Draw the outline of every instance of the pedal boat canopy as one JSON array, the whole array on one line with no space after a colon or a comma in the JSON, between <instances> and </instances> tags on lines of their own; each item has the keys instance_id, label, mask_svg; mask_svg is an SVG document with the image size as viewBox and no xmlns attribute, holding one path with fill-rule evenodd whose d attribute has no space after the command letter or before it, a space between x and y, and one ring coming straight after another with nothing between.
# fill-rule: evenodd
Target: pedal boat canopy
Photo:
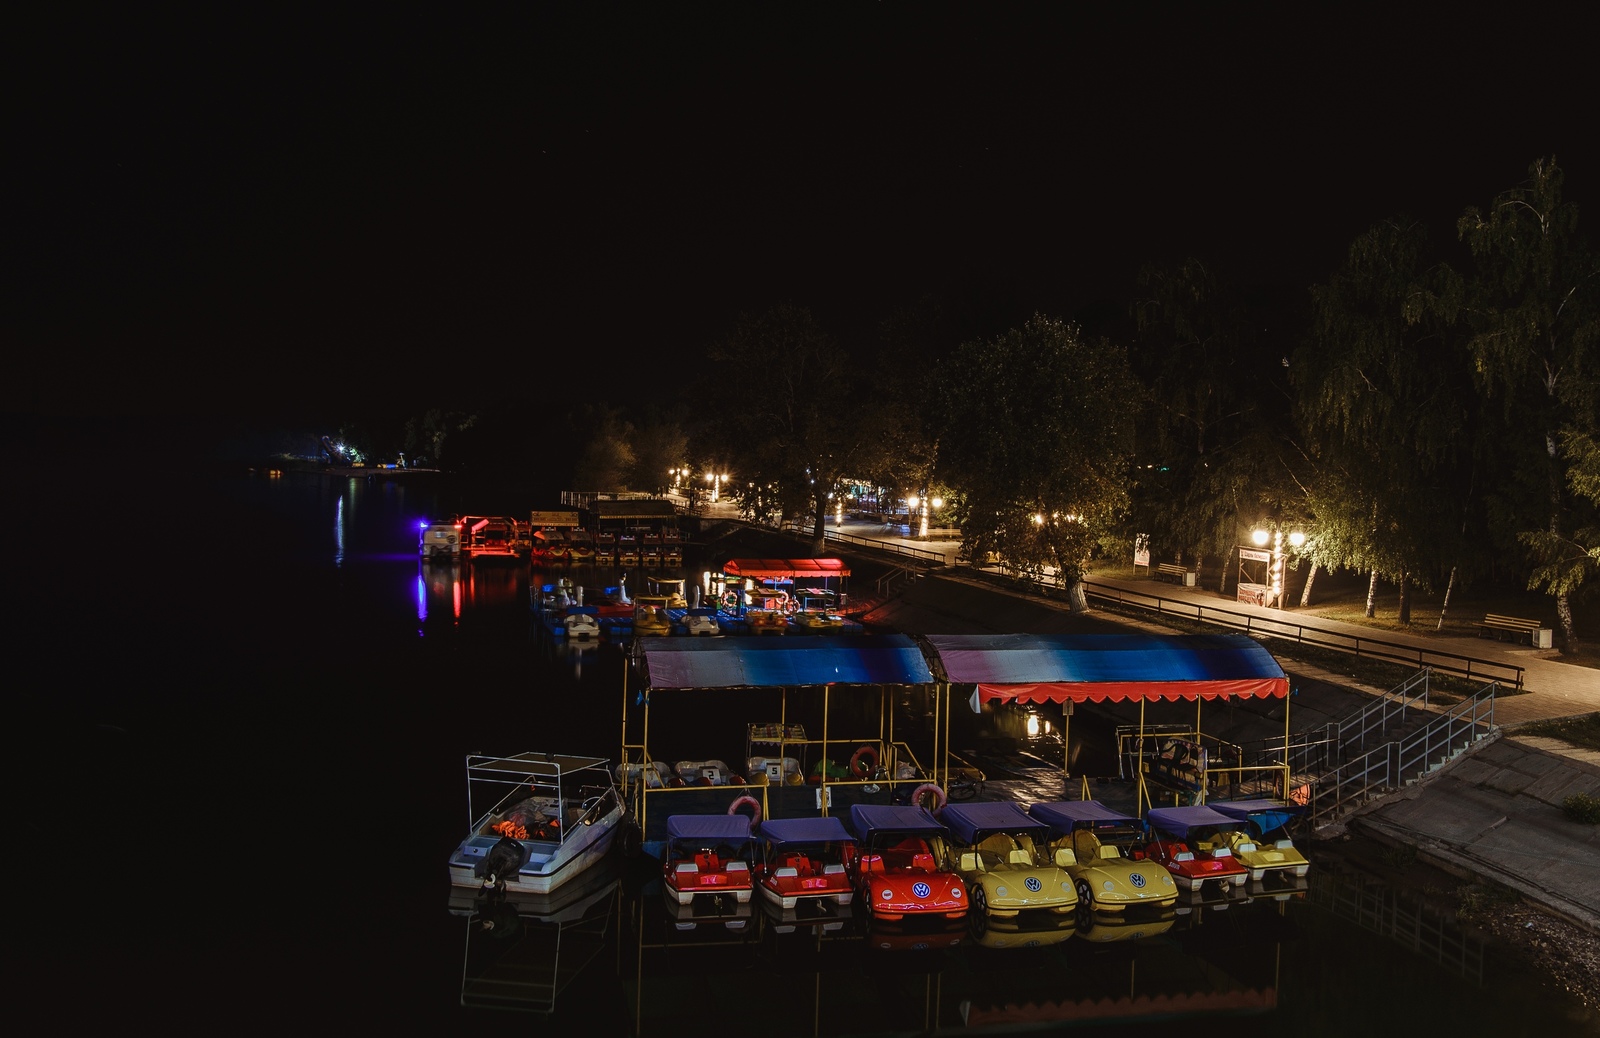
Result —
<instances>
[{"instance_id":1,"label":"pedal boat canopy","mask_svg":"<svg viewBox=\"0 0 1600 1038\"><path fill-rule=\"evenodd\" d=\"M856 839L864 844L871 844L875 838L883 839L892 836L946 836L949 829L924 808L912 805L871 805L858 803L850 806L850 828L854 831Z\"/></svg>"},{"instance_id":2,"label":"pedal boat canopy","mask_svg":"<svg viewBox=\"0 0 1600 1038\"><path fill-rule=\"evenodd\" d=\"M742 814L689 814L669 816L667 820L667 834L670 840L686 842L703 841L708 844L724 842L736 844L741 843L750 837L750 818Z\"/></svg>"},{"instance_id":3,"label":"pedal boat canopy","mask_svg":"<svg viewBox=\"0 0 1600 1038\"><path fill-rule=\"evenodd\" d=\"M1235 801L1212 801L1207 804L1220 813L1233 819L1250 822L1259 827L1259 834L1272 833L1305 812L1303 807L1262 799Z\"/></svg>"},{"instance_id":4,"label":"pedal boat canopy","mask_svg":"<svg viewBox=\"0 0 1600 1038\"><path fill-rule=\"evenodd\" d=\"M836 816L819 816L769 819L758 824L756 834L776 845L787 844L813 843L817 844L854 842L855 838Z\"/></svg>"},{"instance_id":5,"label":"pedal boat canopy","mask_svg":"<svg viewBox=\"0 0 1600 1038\"><path fill-rule=\"evenodd\" d=\"M1171 836L1182 837L1195 827L1212 826L1227 830L1236 827L1238 820L1230 817L1211 806L1196 805L1165 808L1153 808L1146 813L1150 826L1157 831Z\"/></svg>"},{"instance_id":6,"label":"pedal boat canopy","mask_svg":"<svg viewBox=\"0 0 1600 1038\"><path fill-rule=\"evenodd\" d=\"M1245 634L1194 635L1108 634L1066 635L1011 634L1007 635L926 635L948 682L975 685L973 708L984 702L1042 703L1130 701L1188 701L1233 698L1286 698L1289 679L1267 649Z\"/></svg>"},{"instance_id":7,"label":"pedal boat canopy","mask_svg":"<svg viewBox=\"0 0 1600 1038\"><path fill-rule=\"evenodd\" d=\"M1021 832L1042 834L1047 828L1046 824L1028 815L1016 803L1009 801L948 804L938 815L959 843L970 846L979 843L987 834L998 833L1013 834Z\"/></svg>"},{"instance_id":8,"label":"pedal boat canopy","mask_svg":"<svg viewBox=\"0 0 1600 1038\"><path fill-rule=\"evenodd\" d=\"M1036 823L1048 825L1055 836L1071 833L1078 826L1099 827L1133 826L1143 829L1143 823L1137 816L1108 807L1097 800L1034 803L1030 806L1027 812Z\"/></svg>"}]
</instances>

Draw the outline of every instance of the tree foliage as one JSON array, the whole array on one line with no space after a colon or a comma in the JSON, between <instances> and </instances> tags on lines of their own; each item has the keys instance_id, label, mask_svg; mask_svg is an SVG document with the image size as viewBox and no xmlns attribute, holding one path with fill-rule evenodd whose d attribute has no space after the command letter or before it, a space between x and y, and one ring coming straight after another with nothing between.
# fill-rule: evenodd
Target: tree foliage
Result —
<instances>
[{"instance_id":1,"label":"tree foliage","mask_svg":"<svg viewBox=\"0 0 1600 1038\"><path fill-rule=\"evenodd\" d=\"M1508 435L1523 444L1527 471L1538 474L1538 493L1503 501L1502 513L1533 556L1529 585L1552 594L1569 651L1578 651L1569 595L1583 582L1585 569L1564 564L1575 516L1561 451L1561 429L1592 430L1600 403L1600 382L1595 371L1600 345L1600 262L1578 231L1578 207L1562 199L1563 175L1553 158L1532 163L1527 182L1498 196L1486 210L1467 208L1457 225L1475 260L1474 275L1460 312L1471 331L1470 346L1480 387L1501 402Z\"/></svg>"},{"instance_id":2,"label":"tree foliage","mask_svg":"<svg viewBox=\"0 0 1600 1038\"><path fill-rule=\"evenodd\" d=\"M1234 285L1211 263L1191 257L1173 266L1149 265L1140 271L1133 312L1137 333L1131 364L1144 386L1137 430L1137 478L1133 498L1132 532L1150 534L1155 555L1192 562L1198 571L1205 556L1225 557L1239 541L1241 521L1253 523L1269 501L1295 497L1277 446L1282 437L1261 392L1266 371L1281 367L1278 354L1267 351L1252 331L1262 323ZM1264 514L1282 514L1275 506Z\"/></svg>"},{"instance_id":3,"label":"tree foliage","mask_svg":"<svg viewBox=\"0 0 1600 1038\"><path fill-rule=\"evenodd\" d=\"M1022 327L991 340L965 343L954 352L940 373L940 448L937 475L962 492L952 509L963 530L963 553L981 560L993 552L1020 573L1038 578L1050 566L1075 593L1074 604L1082 606L1080 583L1092 554L1121 523L1129 503L1132 420L1127 404L1137 391L1124 349L1104 340L1086 340L1076 326L1038 315Z\"/></svg>"},{"instance_id":4,"label":"tree foliage","mask_svg":"<svg viewBox=\"0 0 1600 1038\"><path fill-rule=\"evenodd\" d=\"M821 551L830 496L839 491L864 452L864 427L857 416L864 400L848 354L807 308L784 304L755 317L742 317L727 337L713 349L711 361L723 386L736 388L739 404L717 412L717 432L730 446L738 491L745 509L808 517L812 521L814 547Z\"/></svg>"},{"instance_id":5,"label":"tree foliage","mask_svg":"<svg viewBox=\"0 0 1600 1038\"><path fill-rule=\"evenodd\" d=\"M1393 219L1376 225L1352 244L1343 268L1313 290L1313 324L1291 367L1299 425L1309 453L1318 461L1311 534L1318 563L1328 567L1346 566L1394 580L1401 587L1400 621L1409 622L1411 584L1427 587L1461 553L1462 482L1470 469L1471 445L1466 439L1468 409L1459 391L1466 369L1464 353L1432 311L1407 309L1421 292L1444 293L1451 275L1429 263L1426 232L1417 223Z\"/></svg>"}]
</instances>

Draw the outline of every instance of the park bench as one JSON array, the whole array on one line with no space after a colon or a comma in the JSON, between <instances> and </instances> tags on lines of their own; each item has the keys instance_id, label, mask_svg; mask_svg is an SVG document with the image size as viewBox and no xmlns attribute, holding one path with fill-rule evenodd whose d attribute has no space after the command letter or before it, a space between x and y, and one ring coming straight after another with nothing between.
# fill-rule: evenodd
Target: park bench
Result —
<instances>
[{"instance_id":1,"label":"park bench","mask_svg":"<svg viewBox=\"0 0 1600 1038\"><path fill-rule=\"evenodd\" d=\"M1157 565L1152 575L1155 579L1169 582L1183 586L1190 587L1194 586L1194 574L1181 564L1162 563Z\"/></svg>"},{"instance_id":2,"label":"park bench","mask_svg":"<svg viewBox=\"0 0 1600 1038\"><path fill-rule=\"evenodd\" d=\"M1493 614L1488 614L1478 624L1479 637L1493 636L1501 640L1507 640L1540 648L1550 648L1552 631L1543 627L1539 621Z\"/></svg>"}]
</instances>

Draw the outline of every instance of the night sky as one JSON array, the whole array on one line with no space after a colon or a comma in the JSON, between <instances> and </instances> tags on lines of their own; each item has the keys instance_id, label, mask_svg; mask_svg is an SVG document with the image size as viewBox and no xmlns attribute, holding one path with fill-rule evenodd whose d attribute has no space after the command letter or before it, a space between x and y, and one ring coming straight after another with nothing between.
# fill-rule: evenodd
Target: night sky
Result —
<instances>
[{"instance_id":1,"label":"night sky","mask_svg":"<svg viewBox=\"0 0 1600 1038\"><path fill-rule=\"evenodd\" d=\"M1464 23L1465 11L1265 5L1121 5L1110 15L1073 5L879 4L639 5L541 4L520 20L436 6L384 5L334 13L277 6L101 10L60 5L9 32L6 354L5 411L45 415L357 415L365 408L412 408L506 390L627 402L663 392L662 366L683 365L738 314L787 300L812 307L848 343L866 343L878 318L927 293L1019 318L1036 310L1081 321L1123 309L1141 263L1206 255L1243 283L1294 294L1328 274L1356 233L1389 214L1412 214L1453 242L1453 218L1521 181L1534 158L1556 155L1571 199L1596 204L1597 165L1587 36L1550 7Z\"/></svg>"}]
</instances>

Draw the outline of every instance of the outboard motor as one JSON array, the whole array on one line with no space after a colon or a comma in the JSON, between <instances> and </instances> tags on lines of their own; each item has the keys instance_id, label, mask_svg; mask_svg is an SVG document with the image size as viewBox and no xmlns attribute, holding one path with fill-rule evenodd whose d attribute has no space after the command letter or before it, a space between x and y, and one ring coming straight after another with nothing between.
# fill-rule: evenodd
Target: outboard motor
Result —
<instances>
[{"instance_id":1,"label":"outboard motor","mask_svg":"<svg viewBox=\"0 0 1600 1038\"><path fill-rule=\"evenodd\" d=\"M515 839L503 836L475 867L474 873L482 882L482 887L504 890L507 876L516 874L527 860L528 853L525 847Z\"/></svg>"}]
</instances>

